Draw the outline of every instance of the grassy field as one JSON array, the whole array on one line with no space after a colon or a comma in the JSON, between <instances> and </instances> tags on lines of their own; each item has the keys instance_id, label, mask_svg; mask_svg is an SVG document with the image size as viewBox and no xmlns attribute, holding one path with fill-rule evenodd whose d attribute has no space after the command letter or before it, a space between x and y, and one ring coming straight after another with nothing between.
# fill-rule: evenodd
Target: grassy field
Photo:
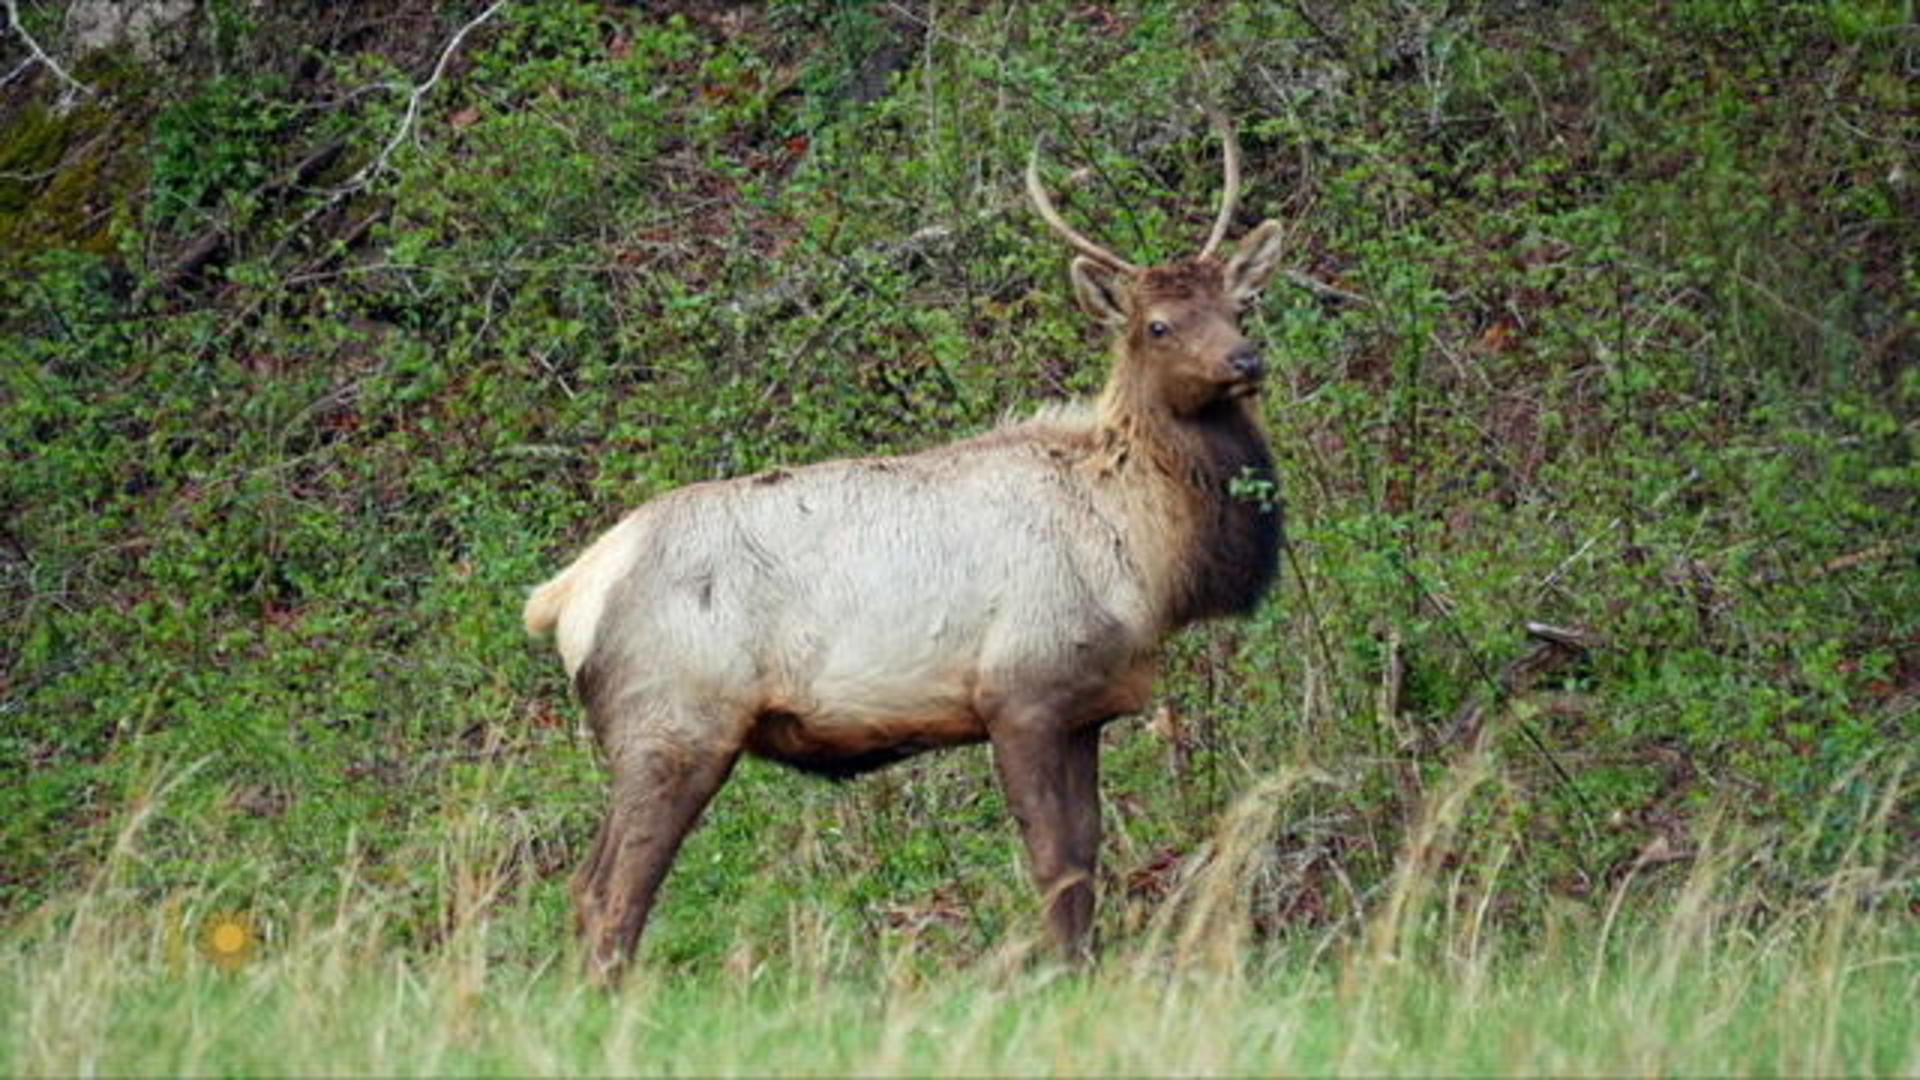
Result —
<instances>
[{"instance_id":1,"label":"grassy field","mask_svg":"<svg viewBox=\"0 0 1920 1080\"><path fill-rule=\"evenodd\" d=\"M1456 827L1463 798L1441 798L1413 834L1387 891L1366 922L1250 948L1242 910L1256 845L1287 785L1265 785L1228 814L1209 868L1185 883L1160 917L1083 972L1055 966L1021 934L959 966L902 941L884 944L821 926L798 901L773 959L755 956L765 942L739 941L724 959L698 972L641 970L613 993L586 983L571 952L514 949L508 928L539 915L527 896L464 846L439 853L455 872L432 949L394 948L389 922L400 915L389 890L345 868L335 905L265 913L220 909L192 891L142 905L116 885L124 860L138 860L140 820L127 821L113 862L90 891L43 910L0 943L0 1069L11 1075L226 1074L1127 1075L1365 1074L1902 1075L1920 1068L1920 929L1874 900L1885 879L1854 852L1812 898L1776 907L1741 873L1762 848L1750 838L1714 838L1674 881L1622 880L1601 910L1565 905L1522 934L1492 913L1500 889L1420 858Z\"/></svg>"},{"instance_id":2,"label":"grassy field","mask_svg":"<svg viewBox=\"0 0 1920 1080\"><path fill-rule=\"evenodd\" d=\"M1545 1075L1903 1075L1920 1067L1920 1041L1911 1006L1917 980L1910 933L1898 939L1698 941L1677 955L1660 942L1638 943L1613 964L1595 971L1588 958L1559 955L1368 967L1276 958L1233 973L1195 973L1137 958L1113 958L1097 977L1021 974L893 981L858 970L771 972L754 981L707 978L637 986L610 998L559 977L469 960L420 965L401 958L329 955L354 946L336 940L232 974L181 974L136 949L95 942L85 956L13 964L4 987L10 1018L4 1059L11 1074L293 1074L1038 1075L1454 1074Z\"/></svg>"},{"instance_id":3,"label":"grassy field","mask_svg":"<svg viewBox=\"0 0 1920 1080\"><path fill-rule=\"evenodd\" d=\"M1920 347L1920 32L1910 0L1331 0L1160 2L855 0L192 4L167 41L82 52L64 2L23 0L0 49L0 1060L5 1072L1914 1072L1920 875ZM1282 277L1243 317L1269 358L1261 404L1279 484L1288 536L1281 581L1248 619L1196 627L1170 642L1151 709L1106 730L1099 968L1083 974L1048 967L1017 838L980 747L925 757L844 786L743 762L670 875L630 986L608 997L578 982L566 888L603 808L602 770L553 650L520 630L521 600L630 505L681 485L836 457L916 451L1098 388L1106 342L1070 300L1066 251L1024 206L1021 171L1037 143L1068 220L1137 262L1187 255L1208 232L1221 174L1201 103L1236 120L1246 172L1235 237L1269 216L1287 225Z\"/></svg>"}]
</instances>

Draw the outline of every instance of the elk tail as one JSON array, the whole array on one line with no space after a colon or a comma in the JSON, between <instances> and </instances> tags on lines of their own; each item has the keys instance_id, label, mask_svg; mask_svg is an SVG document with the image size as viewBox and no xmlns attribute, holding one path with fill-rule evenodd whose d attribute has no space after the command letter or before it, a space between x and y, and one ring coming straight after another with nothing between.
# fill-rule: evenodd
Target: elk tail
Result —
<instances>
[{"instance_id":1,"label":"elk tail","mask_svg":"<svg viewBox=\"0 0 1920 1080\"><path fill-rule=\"evenodd\" d=\"M543 636L553 630L572 593L574 582L573 566L532 590L523 609L523 622L528 633L535 636Z\"/></svg>"}]
</instances>

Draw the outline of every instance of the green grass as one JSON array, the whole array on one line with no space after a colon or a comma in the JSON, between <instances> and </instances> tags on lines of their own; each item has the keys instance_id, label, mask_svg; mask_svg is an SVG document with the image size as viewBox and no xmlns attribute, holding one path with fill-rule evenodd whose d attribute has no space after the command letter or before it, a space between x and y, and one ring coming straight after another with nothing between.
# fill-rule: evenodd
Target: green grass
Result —
<instances>
[{"instance_id":1,"label":"green grass","mask_svg":"<svg viewBox=\"0 0 1920 1080\"><path fill-rule=\"evenodd\" d=\"M61 959L19 959L2 993L41 1004L12 1010L4 1061L12 1074L509 1075L657 1074L1184 1075L1366 1074L1589 1075L1907 1075L1920 1065L1920 1030L1911 1011L1920 962L1773 942L1697 951L1660 970L1652 946L1597 974L1568 957L1348 972L1291 960L1271 960L1233 978L1160 971L1114 959L1095 976L963 973L903 986L838 970L829 979L771 971L756 983L706 978L603 995L560 976L531 976L524 969L363 960L339 965L265 961L238 975L173 973L140 957L116 957L110 977L59 971ZM1911 933L1889 945L1915 946Z\"/></svg>"},{"instance_id":2,"label":"green grass","mask_svg":"<svg viewBox=\"0 0 1920 1080\"><path fill-rule=\"evenodd\" d=\"M902 941L885 943L818 924L797 903L777 957L758 957L750 940L698 973L642 968L612 993L585 983L573 952L513 947L517 926L546 917L505 875L488 844L451 844L437 855L449 870L432 944L396 945L393 891L345 867L334 903L251 913L257 944L235 965L215 965L206 934L227 911L190 888L144 905L115 884L138 858L140 819L125 823L117 854L88 891L44 910L0 939L0 1070L10 1074L906 1074L1243 1075L1247 1074L1844 1075L1911 1073L1920 1063L1920 931L1909 914L1873 900L1882 877L1851 861L1810 897L1770 910L1737 870L1757 849L1745 839L1707 847L1664 889L1629 877L1603 912L1564 905L1525 935L1488 916L1496 890L1417 856L1454 827L1462 799L1437 799L1383 901L1366 921L1255 945L1223 910L1244 899L1260 836L1292 785L1272 782L1238 804L1217 840L1216 857L1146 931L1110 948L1090 972L1055 967L1021 934L959 966Z\"/></svg>"}]
</instances>

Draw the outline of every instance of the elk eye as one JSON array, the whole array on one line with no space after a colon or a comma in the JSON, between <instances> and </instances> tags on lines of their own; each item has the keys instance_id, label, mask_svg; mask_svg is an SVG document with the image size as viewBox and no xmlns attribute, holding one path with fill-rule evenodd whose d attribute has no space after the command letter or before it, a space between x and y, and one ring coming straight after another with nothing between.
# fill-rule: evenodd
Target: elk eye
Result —
<instances>
[{"instance_id":1,"label":"elk eye","mask_svg":"<svg viewBox=\"0 0 1920 1080\"><path fill-rule=\"evenodd\" d=\"M1148 328L1150 335L1156 338L1163 337L1170 332L1170 327L1165 321L1155 320L1150 322Z\"/></svg>"}]
</instances>

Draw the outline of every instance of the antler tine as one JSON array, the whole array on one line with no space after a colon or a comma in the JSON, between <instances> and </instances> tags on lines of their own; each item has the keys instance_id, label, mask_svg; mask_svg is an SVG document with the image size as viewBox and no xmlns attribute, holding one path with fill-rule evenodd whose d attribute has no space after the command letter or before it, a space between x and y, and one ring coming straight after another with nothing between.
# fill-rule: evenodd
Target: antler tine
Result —
<instances>
[{"instance_id":1,"label":"antler tine","mask_svg":"<svg viewBox=\"0 0 1920 1080\"><path fill-rule=\"evenodd\" d=\"M1071 227L1057 211L1040 180L1039 171L1040 144L1036 141L1026 172L1027 193L1036 210L1049 226L1063 237L1073 249L1086 257L1113 269L1135 274L1140 269L1092 241Z\"/></svg>"},{"instance_id":2,"label":"antler tine","mask_svg":"<svg viewBox=\"0 0 1920 1080\"><path fill-rule=\"evenodd\" d=\"M1223 165L1225 176L1220 208L1211 232L1198 257L1209 258L1225 238L1238 202L1240 181L1240 165L1238 141L1232 124L1217 110L1208 107L1207 112L1219 132L1223 146Z\"/></svg>"}]
</instances>

